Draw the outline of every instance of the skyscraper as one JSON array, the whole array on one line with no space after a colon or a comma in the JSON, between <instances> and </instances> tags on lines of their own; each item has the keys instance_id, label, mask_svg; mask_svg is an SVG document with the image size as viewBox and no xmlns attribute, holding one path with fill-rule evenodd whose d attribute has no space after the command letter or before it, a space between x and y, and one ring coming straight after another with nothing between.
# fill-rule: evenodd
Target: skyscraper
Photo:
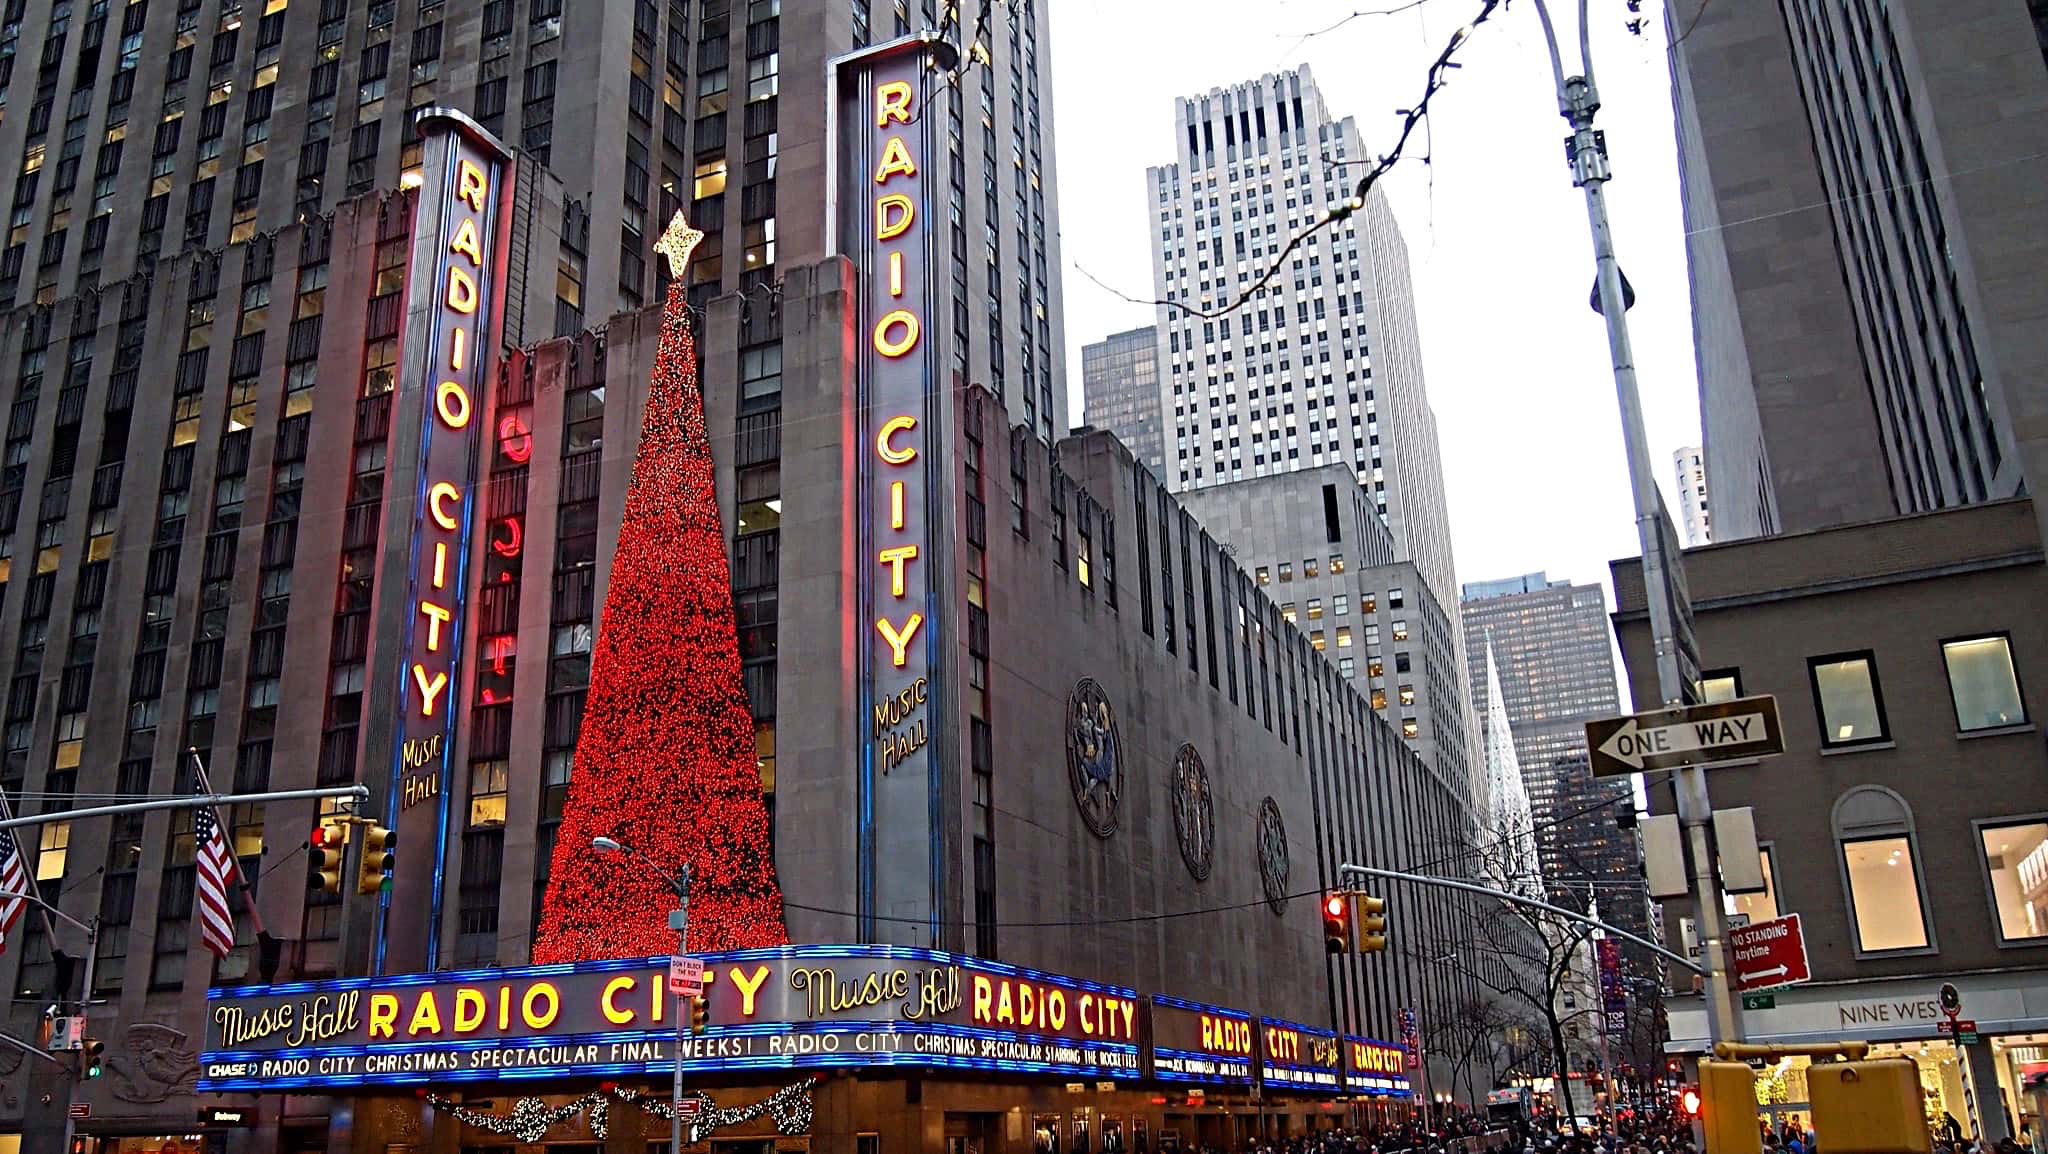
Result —
<instances>
[{"instance_id":1,"label":"skyscraper","mask_svg":"<svg viewBox=\"0 0 2048 1154\"><path fill-rule=\"evenodd\" d=\"M1701 447L1685 446L1673 452L1673 462L1683 541L1688 548L1707 544L1712 540L1707 487Z\"/></svg>"},{"instance_id":2,"label":"skyscraper","mask_svg":"<svg viewBox=\"0 0 2048 1154\"><path fill-rule=\"evenodd\" d=\"M1674 51L1674 83L1708 476L1718 540L1796 532L2014 495L2048 476L2048 398L2038 384L2048 369L2047 207L2035 192L2048 177L2048 76L2041 45L2048 16L2007 0L1836 0L1782 5L1669 0L1670 26L1685 30Z\"/></svg>"},{"instance_id":3,"label":"skyscraper","mask_svg":"<svg viewBox=\"0 0 2048 1154\"><path fill-rule=\"evenodd\" d=\"M1174 434L1163 472L1176 490L1331 464L1350 465L1392 531L1399 557L1414 561L1442 604L1454 604L1457 594L1435 421L1425 390L1405 243L1384 194L1374 189L1360 212L1304 241L1261 292L1227 315L1209 320L1172 306L1158 307L1161 411ZM1176 101L1175 161L1148 170L1156 297L1207 309L1236 300L1253 287L1291 238L1355 192L1352 163L1371 159L1353 119L1332 117L1306 66Z\"/></svg>"},{"instance_id":4,"label":"skyscraper","mask_svg":"<svg viewBox=\"0 0 2048 1154\"><path fill-rule=\"evenodd\" d=\"M1133 455L1159 473L1163 468L1164 429L1161 417L1159 365L1156 328L1149 326L1111 335L1082 349L1083 368L1084 423L1092 427L1111 430L1131 448Z\"/></svg>"},{"instance_id":5,"label":"skyscraper","mask_svg":"<svg viewBox=\"0 0 2048 1154\"><path fill-rule=\"evenodd\" d=\"M1467 585L1462 610L1468 650L1488 652L1490 660L1476 669L1470 687L1475 711L1487 719L1497 686L1536 826L1544 882L1553 897L1582 903L1591 892L1616 924L1640 932L1648 917L1643 902L1616 899L1607 883L1639 880L1639 856L1616 826L1617 814L1633 805L1628 780L1590 777L1583 725L1590 718L1614 714L1621 708L1602 587L1549 581L1539 572L1515 578Z\"/></svg>"},{"instance_id":6,"label":"skyscraper","mask_svg":"<svg viewBox=\"0 0 2048 1154\"><path fill-rule=\"evenodd\" d=\"M566 200L537 242L556 264L553 303L525 320L525 336L568 335L659 298L668 274L651 246L678 207L707 234L691 265L694 304L737 290L772 308L777 268L827 255L826 149L819 133L827 61L862 46L940 24L938 0L789 0L735 0L600 2L469 0L245 6L240 0L107 7L59 1L0 25L0 55L42 60L32 81L25 66L0 83L21 113L0 123L0 154L22 156L18 172L0 174L14 217L0 265L0 304L55 301L96 285L112 285L177 253L239 243L333 209L343 198L415 184L423 161L413 118L429 105L457 108L561 181ZM952 370L989 384L1048 441L1065 425L1057 216L1043 8L1034 1L1006 7L987 29L948 28L953 40L978 32L993 56L963 69L945 128L957 170L948 247L954 289L977 304L951 321ZM759 382L774 373L774 354L753 331L747 376ZM963 102L987 110L971 141L962 130ZM785 112L804 128L785 134Z\"/></svg>"}]
</instances>

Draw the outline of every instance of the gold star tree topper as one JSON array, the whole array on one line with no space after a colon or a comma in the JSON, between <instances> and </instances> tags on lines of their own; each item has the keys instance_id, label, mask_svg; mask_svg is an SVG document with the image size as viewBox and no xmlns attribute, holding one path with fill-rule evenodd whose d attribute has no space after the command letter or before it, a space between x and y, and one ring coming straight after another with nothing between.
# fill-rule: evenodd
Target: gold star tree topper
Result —
<instances>
[{"instance_id":1,"label":"gold star tree topper","mask_svg":"<svg viewBox=\"0 0 2048 1154\"><path fill-rule=\"evenodd\" d=\"M673 278L679 280L684 277L687 264L694 249L701 241L705 234L689 225L682 211L678 211L662 236L654 247L656 252L667 256Z\"/></svg>"}]
</instances>

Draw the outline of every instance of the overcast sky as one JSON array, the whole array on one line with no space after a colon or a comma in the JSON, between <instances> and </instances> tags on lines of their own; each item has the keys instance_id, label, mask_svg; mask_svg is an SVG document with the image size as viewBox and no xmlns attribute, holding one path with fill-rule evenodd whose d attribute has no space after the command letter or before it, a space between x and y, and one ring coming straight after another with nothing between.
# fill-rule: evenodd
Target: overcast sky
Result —
<instances>
[{"instance_id":1,"label":"overcast sky","mask_svg":"<svg viewBox=\"0 0 2048 1154\"><path fill-rule=\"evenodd\" d=\"M1519 0L1480 28L1456 58L1463 65L1432 104L1433 165L1401 164L1386 182L1413 260L1429 392L1439 425L1459 579L1478 580L1544 569L1554 578L1606 582L1608 560L1638 551L1604 325L1586 304L1594 276L1583 194L1571 185L1543 33L1531 0ZM1081 422L1081 345L1154 320L1152 307L1126 304L1080 275L1077 265L1134 297L1153 296L1144 168L1173 160L1172 100L1307 63L1334 115L1355 117L1369 152L1389 148L1400 110L1420 96L1426 67L1457 27L1479 10L1479 0L1430 0L1396 15L1366 15L1302 43L1301 36L1363 8L1395 7L1396 0L1058 0L1050 8L1071 418ZM1660 26L1632 37L1621 0L1596 0L1593 37L1604 129L1617 178L1608 186L1618 254L1640 300L1630 319L1654 464L1668 502L1675 502L1669 453L1699 436L1668 72ZM1571 71L1577 43L1574 3L1552 0Z\"/></svg>"}]
</instances>

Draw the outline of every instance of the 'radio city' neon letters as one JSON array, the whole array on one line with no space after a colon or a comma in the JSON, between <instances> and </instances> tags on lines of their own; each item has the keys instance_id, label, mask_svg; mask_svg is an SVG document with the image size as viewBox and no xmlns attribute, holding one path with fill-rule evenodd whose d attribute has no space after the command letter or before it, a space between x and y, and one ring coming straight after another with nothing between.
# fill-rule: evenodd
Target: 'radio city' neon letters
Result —
<instances>
[{"instance_id":1,"label":"'radio city' neon letters","mask_svg":"<svg viewBox=\"0 0 2048 1154\"><path fill-rule=\"evenodd\" d=\"M878 243L901 242L881 256L888 268L889 295L895 302L904 299L906 251L915 239L916 202L910 195L889 190L891 180L915 178L918 169L901 134L887 136L872 183L884 190L874 201L874 237ZM904 469L916 464L921 453L919 423L915 416L904 414L889 417L880 427L873 446L878 460L889 469ZM875 324L872 335L874 347L884 358L899 359L916 350L922 338L922 322L914 310L899 305L886 311ZM889 610L878 613L874 628L888 648L891 664L900 670L909 662L908 648L926 620L921 612L912 610L899 617ZM873 93L875 125L879 130L912 123L914 90L908 82L892 81L877 85ZM904 569L919 560L919 547L913 543L879 545L875 561L887 572L891 601L913 602L913 594ZM889 479L889 530L906 532L905 482Z\"/></svg>"}]
</instances>

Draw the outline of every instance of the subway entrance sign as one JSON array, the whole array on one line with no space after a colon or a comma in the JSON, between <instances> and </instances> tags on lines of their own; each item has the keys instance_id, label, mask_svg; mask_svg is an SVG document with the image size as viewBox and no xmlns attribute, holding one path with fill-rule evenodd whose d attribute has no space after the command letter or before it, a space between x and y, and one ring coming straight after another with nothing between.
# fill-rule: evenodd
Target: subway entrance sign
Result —
<instances>
[{"instance_id":1,"label":"subway entrance sign","mask_svg":"<svg viewBox=\"0 0 2048 1154\"><path fill-rule=\"evenodd\" d=\"M1721 702L1666 709L1587 722L1586 727L1592 772L1596 776L1612 776L1782 754L1783 739L1775 696L1759 695Z\"/></svg>"}]
</instances>

